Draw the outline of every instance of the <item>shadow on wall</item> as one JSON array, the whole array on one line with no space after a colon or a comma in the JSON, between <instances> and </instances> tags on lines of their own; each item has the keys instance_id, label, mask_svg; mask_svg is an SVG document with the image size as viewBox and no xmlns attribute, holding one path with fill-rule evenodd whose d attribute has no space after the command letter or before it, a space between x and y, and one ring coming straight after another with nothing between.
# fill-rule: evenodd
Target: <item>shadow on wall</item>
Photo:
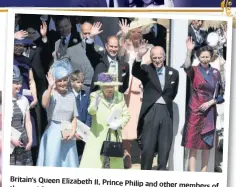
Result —
<instances>
[{"instance_id":1,"label":"shadow on wall","mask_svg":"<svg viewBox=\"0 0 236 187\"><path fill-rule=\"evenodd\" d=\"M175 147L174 148L176 137L179 131L179 108L178 106L174 101L173 106L173 119L176 119L173 122L173 137L172 146L169 156L169 160L168 164L170 172L171 171L173 171L175 167L174 163ZM179 146L181 146L180 144Z\"/></svg>"}]
</instances>

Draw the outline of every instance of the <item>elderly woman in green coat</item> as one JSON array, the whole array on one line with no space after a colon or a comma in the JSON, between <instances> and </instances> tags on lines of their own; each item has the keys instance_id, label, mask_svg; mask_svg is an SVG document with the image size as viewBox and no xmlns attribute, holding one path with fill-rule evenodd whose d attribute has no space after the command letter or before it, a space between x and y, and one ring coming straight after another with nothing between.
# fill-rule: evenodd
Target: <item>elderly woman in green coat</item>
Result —
<instances>
[{"instance_id":1,"label":"elderly woman in green coat","mask_svg":"<svg viewBox=\"0 0 236 187\"><path fill-rule=\"evenodd\" d=\"M121 132L124 127L129 121L130 117L124 98L123 94L117 91L116 87L123 84L114 80L116 79L110 74L106 73L102 73L98 75L98 82L95 82L95 84L100 86L100 90L90 93L90 104L88 108L88 111L92 117L92 125L85 147L80 165L80 168L104 168L104 156L100 155L103 143L106 139L107 135L109 129L111 129L111 141L116 141L115 129L118 131L118 137L122 142L122 136ZM123 158L109 157L109 169L123 169L124 167ZM118 123L109 123L109 118L113 115L115 111L119 111L121 117L118 119Z\"/></svg>"}]
</instances>

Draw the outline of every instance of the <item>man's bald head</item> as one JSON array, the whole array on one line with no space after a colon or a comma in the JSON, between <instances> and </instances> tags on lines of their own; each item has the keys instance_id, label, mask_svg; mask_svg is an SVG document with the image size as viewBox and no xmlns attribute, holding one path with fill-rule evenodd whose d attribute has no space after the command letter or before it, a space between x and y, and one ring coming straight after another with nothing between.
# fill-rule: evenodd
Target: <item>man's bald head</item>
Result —
<instances>
[{"instance_id":1,"label":"man's bald head","mask_svg":"<svg viewBox=\"0 0 236 187\"><path fill-rule=\"evenodd\" d=\"M105 45L106 49L107 52L110 57L116 57L118 53L119 47L119 41L117 37L115 36L111 36L107 38L107 41Z\"/></svg>"},{"instance_id":2,"label":"man's bald head","mask_svg":"<svg viewBox=\"0 0 236 187\"><path fill-rule=\"evenodd\" d=\"M81 30L82 38L85 39L89 36L92 28L92 24L88 22L84 22L81 26Z\"/></svg>"},{"instance_id":3,"label":"man's bald head","mask_svg":"<svg viewBox=\"0 0 236 187\"><path fill-rule=\"evenodd\" d=\"M118 37L114 36L109 36L106 41L107 44L112 41L117 41L117 44L119 40Z\"/></svg>"},{"instance_id":4,"label":"man's bald head","mask_svg":"<svg viewBox=\"0 0 236 187\"><path fill-rule=\"evenodd\" d=\"M159 68L163 66L164 64L164 63L166 56L165 52L163 48L164 47L158 46L156 46L152 48L150 52L150 57L153 64L156 68Z\"/></svg>"},{"instance_id":5,"label":"man's bald head","mask_svg":"<svg viewBox=\"0 0 236 187\"><path fill-rule=\"evenodd\" d=\"M164 51L163 47L159 46L155 46L151 49L150 54L151 56L156 53L160 53L164 55L165 55L165 51Z\"/></svg>"}]
</instances>

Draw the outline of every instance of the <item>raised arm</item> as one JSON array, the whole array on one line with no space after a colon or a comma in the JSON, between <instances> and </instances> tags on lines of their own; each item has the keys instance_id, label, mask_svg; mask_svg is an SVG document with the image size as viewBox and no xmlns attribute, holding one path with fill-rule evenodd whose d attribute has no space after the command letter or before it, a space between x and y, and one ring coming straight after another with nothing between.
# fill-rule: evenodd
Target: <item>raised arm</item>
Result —
<instances>
[{"instance_id":1,"label":"raised arm","mask_svg":"<svg viewBox=\"0 0 236 187\"><path fill-rule=\"evenodd\" d=\"M45 47L45 44L48 44L47 31L47 23L44 21L42 21L42 23L40 27L40 31L41 37L40 37L36 40L33 42L37 45L43 47Z\"/></svg>"},{"instance_id":2,"label":"raised arm","mask_svg":"<svg viewBox=\"0 0 236 187\"><path fill-rule=\"evenodd\" d=\"M48 81L48 88L43 95L42 101L42 105L44 108L48 108L50 102L51 94L52 91L55 84L55 81L53 76L51 72L48 72L48 75L46 77Z\"/></svg>"},{"instance_id":3,"label":"raised arm","mask_svg":"<svg viewBox=\"0 0 236 187\"><path fill-rule=\"evenodd\" d=\"M191 67L191 58L192 50L193 50L195 45L194 44L193 39L192 41L192 37L189 37L186 42L187 51L186 60L185 58L184 68L187 69Z\"/></svg>"},{"instance_id":4,"label":"raised arm","mask_svg":"<svg viewBox=\"0 0 236 187\"><path fill-rule=\"evenodd\" d=\"M86 40L86 54L89 60L90 60L91 66L95 69L97 65L98 64L101 57L101 55L95 50L94 45L95 37L99 34L103 32L103 30L101 30L102 24L99 22L97 22L93 24L89 37Z\"/></svg>"},{"instance_id":5,"label":"raised arm","mask_svg":"<svg viewBox=\"0 0 236 187\"><path fill-rule=\"evenodd\" d=\"M147 53L148 50L147 41L143 40L141 43L140 48L139 46L138 52L136 56L135 62L133 64L132 71L132 75L137 78L143 82L144 81L144 77L147 72L145 70L147 65L143 64L141 68L141 65L143 56Z\"/></svg>"},{"instance_id":6,"label":"raised arm","mask_svg":"<svg viewBox=\"0 0 236 187\"><path fill-rule=\"evenodd\" d=\"M100 103L101 97L99 94L99 92L92 92L90 95L90 104L88 108L88 113L93 116L96 115L99 103Z\"/></svg>"},{"instance_id":7,"label":"raised arm","mask_svg":"<svg viewBox=\"0 0 236 187\"><path fill-rule=\"evenodd\" d=\"M16 32L15 31L14 38L15 39L22 40L26 37L28 36L28 32L23 30L21 30Z\"/></svg>"},{"instance_id":8,"label":"raised arm","mask_svg":"<svg viewBox=\"0 0 236 187\"><path fill-rule=\"evenodd\" d=\"M91 85L90 91L93 92L97 91L99 88L99 86L98 85L94 85L94 82L96 82L98 78L98 74L101 73L101 70L105 69L103 68L104 64L103 63L99 63L96 67L94 71L93 79Z\"/></svg>"},{"instance_id":9,"label":"raised arm","mask_svg":"<svg viewBox=\"0 0 236 187\"><path fill-rule=\"evenodd\" d=\"M120 48L118 54L120 56L124 56L127 49L127 46L126 41L129 30L129 26L130 27L128 23L127 25L127 19L123 19L120 21L119 22L120 31L117 34L118 38L120 35L119 42Z\"/></svg>"}]
</instances>

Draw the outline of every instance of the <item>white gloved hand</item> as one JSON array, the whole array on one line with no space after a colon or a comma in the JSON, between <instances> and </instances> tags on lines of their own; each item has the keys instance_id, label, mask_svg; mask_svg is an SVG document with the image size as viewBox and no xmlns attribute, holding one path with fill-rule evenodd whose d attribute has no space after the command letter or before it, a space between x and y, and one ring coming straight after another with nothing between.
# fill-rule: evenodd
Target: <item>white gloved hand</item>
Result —
<instances>
[{"instance_id":1,"label":"white gloved hand","mask_svg":"<svg viewBox=\"0 0 236 187\"><path fill-rule=\"evenodd\" d=\"M97 109L101 100L101 96L97 93L95 99L95 106Z\"/></svg>"},{"instance_id":2,"label":"white gloved hand","mask_svg":"<svg viewBox=\"0 0 236 187\"><path fill-rule=\"evenodd\" d=\"M113 130L116 130L121 127L121 124L119 123L114 123L110 124L109 128Z\"/></svg>"}]
</instances>

